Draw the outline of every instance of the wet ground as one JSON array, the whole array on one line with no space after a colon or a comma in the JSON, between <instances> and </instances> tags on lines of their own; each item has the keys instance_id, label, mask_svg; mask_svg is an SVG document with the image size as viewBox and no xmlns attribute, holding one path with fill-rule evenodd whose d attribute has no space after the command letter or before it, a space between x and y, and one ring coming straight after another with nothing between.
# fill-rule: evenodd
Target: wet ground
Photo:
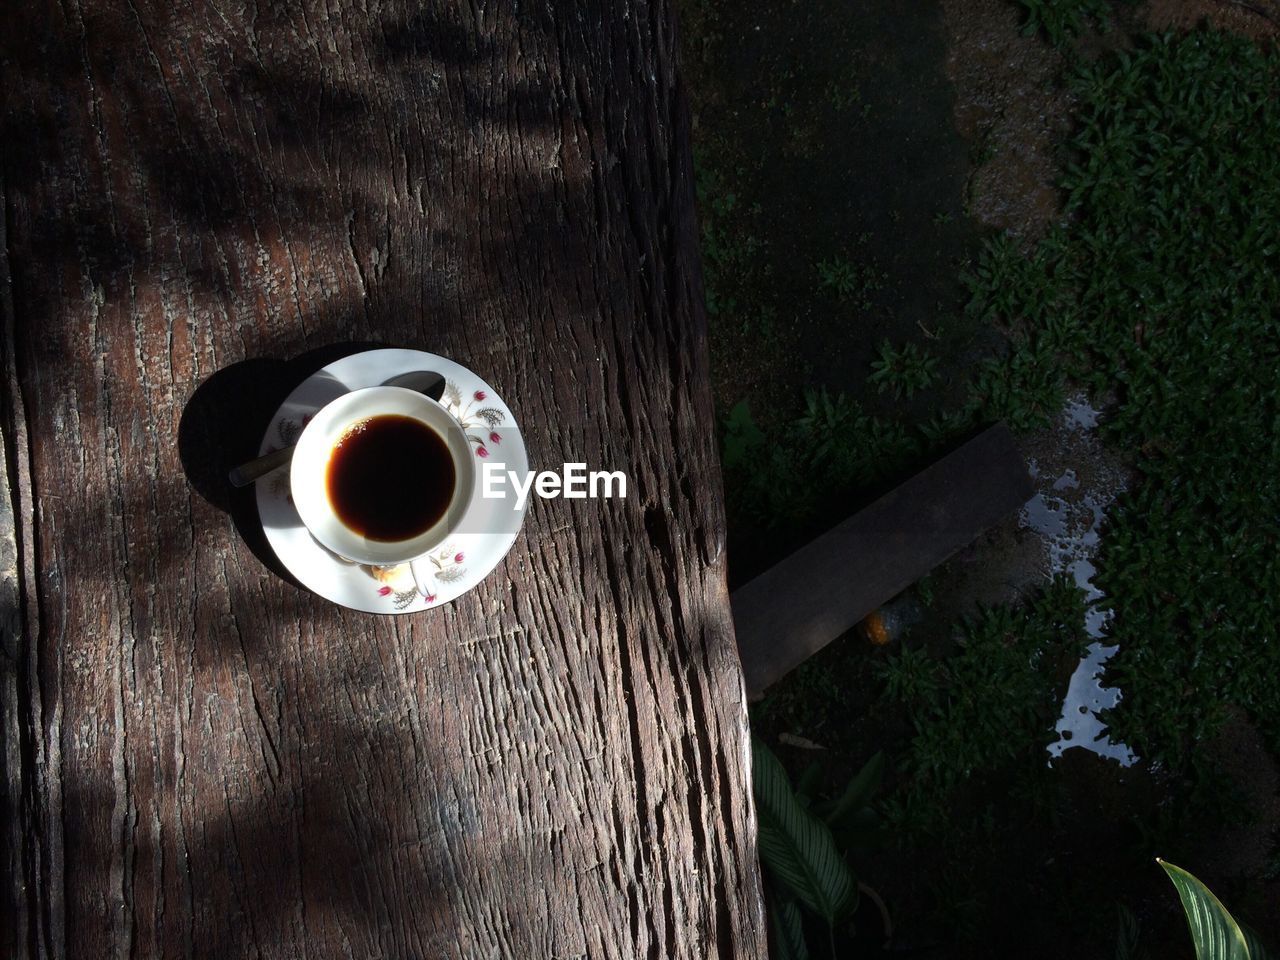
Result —
<instances>
[{"instance_id":1,"label":"wet ground","mask_svg":"<svg viewBox=\"0 0 1280 960\"><path fill-rule=\"evenodd\" d=\"M712 347L714 389L722 412L746 398L761 423L784 422L798 409L802 388L821 386L856 397L868 410L909 419L929 404L955 402L964 370L1002 334L977 327L964 315L960 272L988 231L1000 229L1032 244L1061 213L1056 182L1073 105L1059 83L1064 59L1040 39L1022 34L1017 6L1004 0L945 0L904 5L883 0L685 3L686 70L693 95L704 221L714 221ZM1240 902L1258 898L1280 817L1280 773L1248 724L1237 719L1220 744L1257 815L1249 825L1205 824L1197 836L1169 837L1162 775L1108 736L1099 714L1123 695L1098 679L1108 653L1105 604L1091 577L1106 507L1131 479L1127 459L1097 439L1098 412L1077 396L1049 428L1021 437L1039 492L1023 512L990 531L931 577L928 605L910 592L892 606L895 640L942 651L954 642L954 624L980 604L1015 602L1057 572L1073 577L1091 604L1084 623L1093 642L1084 661L1045 681L1062 691L1061 716L1044 755L1056 804L1049 822L1012 810L997 840L959 823L960 845L950 852L890 849L876 855L864 872L894 910L901 947L931 948L938 955L1111 956L1115 949L1118 904L1139 916L1150 955L1190 956L1176 899L1150 858L1153 848L1197 859L1207 877ZM910 718L868 708L878 694L866 663L883 653L853 633L827 650L786 695L809 706L756 719L796 772L817 754L838 774L910 736ZM868 366L881 339L918 342L941 358L941 383L921 399L890 401L867 383ZM1163 28L1212 19L1259 37L1277 34L1275 4L1158 1L1124 10L1125 22ZM732 539L736 578L776 556L787 532ZM851 267L854 291L842 298L822 283L820 265L838 258ZM1121 30L1092 44L1124 43Z\"/></svg>"},{"instance_id":2,"label":"wet ground","mask_svg":"<svg viewBox=\"0 0 1280 960\"><path fill-rule=\"evenodd\" d=\"M1100 713L1118 704L1123 692L1102 684L1103 665L1118 648L1106 642L1110 617L1105 595L1097 585L1095 561L1103 533L1105 511L1132 480L1124 460L1106 448L1097 437L1098 413L1082 395L1070 399L1052 429L1036 440L1028 466L1040 489L1019 515L1020 527L1034 532L1043 542L1046 574L1067 574L1084 593L1087 605L1084 626L1091 645L1070 679L1057 728L1059 739L1048 746L1049 755L1057 759L1068 749L1084 749L1131 767L1138 758L1128 746L1110 739Z\"/></svg>"}]
</instances>

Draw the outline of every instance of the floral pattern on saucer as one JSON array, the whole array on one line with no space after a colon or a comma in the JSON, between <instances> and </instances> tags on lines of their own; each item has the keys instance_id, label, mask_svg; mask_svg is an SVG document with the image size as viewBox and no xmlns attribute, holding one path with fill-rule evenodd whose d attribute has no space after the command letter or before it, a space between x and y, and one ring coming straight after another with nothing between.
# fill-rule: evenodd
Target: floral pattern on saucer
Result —
<instances>
[{"instance_id":1,"label":"floral pattern on saucer","mask_svg":"<svg viewBox=\"0 0 1280 960\"><path fill-rule=\"evenodd\" d=\"M466 576L466 569L463 565L466 558L465 551L457 550L451 542L447 543L426 555L415 560L413 564L405 563L392 568L367 568L375 580L384 583L376 590L379 597L390 598L395 610L405 610L420 594L428 606L435 603L439 597L436 592L423 586L413 574L414 564L420 567L430 563L433 581L448 584L458 582ZM395 585L388 580L413 580L414 586L396 589Z\"/></svg>"},{"instance_id":2,"label":"floral pattern on saucer","mask_svg":"<svg viewBox=\"0 0 1280 960\"><path fill-rule=\"evenodd\" d=\"M482 459L488 458L490 454L487 444L498 445L502 440L497 428L503 425L506 417L502 411L492 406L475 408L489 398L486 390L475 390L464 406L461 391L453 381L447 379L441 403L461 424L470 442L475 445L475 454Z\"/></svg>"},{"instance_id":3,"label":"floral pattern on saucer","mask_svg":"<svg viewBox=\"0 0 1280 960\"><path fill-rule=\"evenodd\" d=\"M522 513L516 516L515 529L507 532L456 532L441 546L410 564L389 568L374 568L352 563L329 552L304 529L291 501L288 469L282 469L257 484L259 511L267 538L284 565L303 585L332 601L354 609L385 614L413 613L447 603L476 586L501 561L518 535ZM293 443L319 407L347 391L381 384L402 374L424 370L437 372L446 379L440 404L459 420L478 458L502 462L509 469L528 470L523 440L508 409L492 388L468 369L448 359L420 351L389 349L354 354L323 368L296 389L277 412L260 447L262 455Z\"/></svg>"}]
</instances>

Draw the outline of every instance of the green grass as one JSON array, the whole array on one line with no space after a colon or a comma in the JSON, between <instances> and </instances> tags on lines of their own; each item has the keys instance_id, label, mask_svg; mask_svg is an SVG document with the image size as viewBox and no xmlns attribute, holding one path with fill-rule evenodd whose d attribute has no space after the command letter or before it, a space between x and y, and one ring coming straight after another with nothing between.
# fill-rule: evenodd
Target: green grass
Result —
<instances>
[{"instance_id":1,"label":"green grass","mask_svg":"<svg viewBox=\"0 0 1280 960\"><path fill-rule=\"evenodd\" d=\"M1121 646L1103 681L1125 692L1107 721L1158 773L1160 803L1116 789L1119 804L1130 803L1132 856L1186 837L1208 837L1229 812L1230 787L1202 800L1214 778L1213 740L1230 708L1244 710L1275 749L1280 746L1280 560L1280 328L1274 312L1280 301L1280 107L1280 58L1230 35L1200 30L1180 37L1141 37L1128 49L1068 68L1079 126L1064 150L1063 221L1035 246L993 237L965 271L967 328L996 331L995 346L955 368L956 340L936 341L900 323L865 368L866 386L853 397L795 377L794 403L760 403L761 422L740 402L723 417L724 468L731 531L767 529L763 542L812 532L845 518L870 492L892 485L979 423L1002 418L1024 433L1049 426L1069 392L1085 389L1103 413L1100 435L1134 469L1135 481L1108 514L1096 581L1115 604L1111 638ZM1023 827L1033 836L1065 808L1068 785L1054 779L1045 755L1071 659L1081 647L1079 594L1056 583L1037 599L988 610L960 627L955 645L909 637L887 658L856 641L833 645L805 664L753 711L754 726L804 735L854 757L884 745L895 765L886 812L892 828L938 871L938 900L954 930L989 917L964 887L968 862ZM785 317L793 308L777 292L765 220L729 187L742 179L724 169L699 176L712 322L752 332L781 357L794 347L758 305L769 302ZM861 306L878 265L859 255L865 240L842 235L806 254L797 272L815 308L840 317ZM1110 9L1109 3L1024 3L1038 30L1064 46ZM875 317L863 314L849 335L862 338ZM881 263L892 264L891 251L872 242Z\"/></svg>"},{"instance_id":2,"label":"green grass","mask_svg":"<svg viewBox=\"0 0 1280 960\"><path fill-rule=\"evenodd\" d=\"M1275 746L1280 740L1280 642L1276 625L1280 617L1280 329L1274 312L1280 301L1280 247L1274 227L1280 217L1280 58L1230 34L1202 31L1182 37L1147 37L1133 50L1077 70L1071 85L1080 102L1080 130L1071 145L1076 158L1064 178L1070 220L1027 257L1002 240L991 244L972 274L973 309L989 322L1009 327L1014 345L1010 357L978 375L988 408L1006 408L1005 389L1036 397L1032 415L1054 410L1068 381L1083 383L1107 408L1103 435L1111 445L1132 454L1140 480L1111 512L1100 560L1099 586L1114 600L1113 640L1121 646L1107 673L1126 695L1110 718L1116 734L1145 756L1177 769L1197 762L1196 754L1221 725L1228 704L1246 709Z\"/></svg>"},{"instance_id":3,"label":"green grass","mask_svg":"<svg viewBox=\"0 0 1280 960\"><path fill-rule=\"evenodd\" d=\"M870 309L872 295L882 289L886 278L884 274L871 265L851 261L842 256L834 256L818 262L816 269L821 287L833 293L840 301L854 304L864 311Z\"/></svg>"},{"instance_id":4,"label":"green grass","mask_svg":"<svg viewBox=\"0 0 1280 960\"><path fill-rule=\"evenodd\" d=\"M1006 349L975 365L961 408L927 404L923 418L870 413L851 399L810 390L801 417L770 434L744 429L744 410L727 424L726 468L732 508L779 523L808 520L827 502L821 490L858 490L896 476L978 422L1000 418L1023 430L1045 426L1061 408L1066 390L1084 385L1107 412L1102 433L1109 444L1131 455L1140 480L1112 511L1100 561L1100 585L1116 604L1111 636L1121 647L1107 678L1127 694L1110 719L1117 735L1145 756L1179 768L1218 730L1229 704L1243 708L1262 726L1272 745L1280 743L1280 608L1280 329L1274 311L1280 300L1280 150L1279 60L1243 39L1197 31L1182 38L1145 37L1136 49L1077 70L1070 83L1080 102L1080 130L1070 145L1075 158L1064 179L1069 219L1028 253L1006 238L992 239L967 275L970 317L1007 333ZM919 344L885 342L867 377L893 397L912 398L934 381L934 361Z\"/></svg>"},{"instance_id":5,"label":"green grass","mask_svg":"<svg viewBox=\"0 0 1280 960\"><path fill-rule=\"evenodd\" d=\"M1059 578L1026 604L988 607L960 625L956 648L947 656L937 657L907 643L876 665L885 700L909 711L914 733L900 761L906 775L891 801L891 821L901 835L911 836L942 829L955 805L957 793L969 780L989 778L993 773L1016 766L1020 775L1034 777L1046 766L1044 749L1054 738L1054 728L1069 672L1085 648L1083 595L1069 580Z\"/></svg>"},{"instance_id":6,"label":"green grass","mask_svg":"<svg viewBox=\"0 0 1280 960\"><path fill-rule=\"evenodd\" d=\"M1093 28L1105 31L1109 28L1112 6L1111 0L1017 0L1025 15L1023 31L1027 34L1041 32L1054 46L1064 50L1070 50L1072 44L1080 35Z\"/></svg>"},{"instance_id":7,"label":"green grass","mask_svg":"<svg viewBox=\"0 0 1280 960\"><path fill-rule=\"evenodd\" d=\"M869 415L860 404L846 396L822 389L806 391L803 412L768 435L758 426L745 400L726 416L722 449L729 509L733 518L769 528L811 522L822 509L838 504L852 492L876 486L919 457L926 446L923 435L892 419ZM838 513L831 522L844 518Z\"/></svg>"},{"instance_id":8,"label":"green grass","mask_svg":"<svg viewBox=\"0 0 1280 960\"><path fill-rule=\"evenodd\" d=\"M877 359L871 363L872 372L867 380L875 385L880 393L889 393L896 399L903 397L909 399L934 384L937 377L938 360L912 341L895 348L889 340L881 341Z\"/></svg>"}]
</instances>

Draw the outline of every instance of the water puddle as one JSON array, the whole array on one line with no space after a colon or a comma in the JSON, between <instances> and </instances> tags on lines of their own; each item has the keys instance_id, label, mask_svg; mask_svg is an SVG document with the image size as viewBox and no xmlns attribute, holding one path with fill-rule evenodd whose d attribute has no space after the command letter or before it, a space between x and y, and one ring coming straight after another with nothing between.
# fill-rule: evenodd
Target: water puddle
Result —
<instances>
[{"instance_id":1,"label":"water puddle","mask_svg":"<svg viewBox=\"0 0 1280 960\"><path fill-rule=\"evenodd\" d=\"M1082 479L1073 468L1064 468L1045 492L1039 493L1023 508L1022 524L1040 535L1047 545L1050 573L1067 573L1086 594L1085 630L1092 641L1072 676L1056 728L1059 739L1047 747L1053 759L1075 746L1118 761L1123 766L1131 766L1139 759L1127 745L1109 739L1098 713L1115 706L1121 698L1121 690L1102 686L1100 680L1105 663L1119 647L1105 643L1110 612L1098 606L1104 595L1094 582L1096 571L1093 561L1100 541L1099 529L1106 509L1123 486L1116 477L1104 475ZM1097 444L1091 434L1098 421L1098 413L1081 397L1067 403L1060 426L1066 450L1081 454L1070 459L1090 462L1090 449ZM1055 471L1044 470L1032 459L1032 477L1052 476Z\"/></svg>"},{"instance_id":2,"label":"water puddle","mask_svg":"<svg viewBox=\"0 0 1280 960\"><path fill-rule=\"evenodd\" d=\"M1068 401L1064 408L1063 414L1066 424L1070 428L1088 432L1095 428L1098 422L1099 413L1084 397L1076 397Z\"/></svg>"}]
</instances>

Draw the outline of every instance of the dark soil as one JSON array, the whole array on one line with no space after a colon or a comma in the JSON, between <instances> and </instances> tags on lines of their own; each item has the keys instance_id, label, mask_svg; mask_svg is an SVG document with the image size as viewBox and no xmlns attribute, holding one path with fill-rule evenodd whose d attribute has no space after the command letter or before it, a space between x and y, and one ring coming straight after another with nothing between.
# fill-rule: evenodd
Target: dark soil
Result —
<instances>
[{"instance_id":1,"label":"dark soil","mask_svg":"<svg viewBox=\"0 0 1280 960\"><path fill-rule=\"evenodd\" d=\"M1058 174L1057 146L1071 127L1071 101L1056 81L1063 67L1063 57L1035 36L1025 36L1019 28L1019 10L1006 0L943 0L942 7L950 42L945 66L955 92L954 127L974 148L976 162L966 187L967 212L982 226L1001 229L1028 240L1038 239L1059 213L1061 199L1055 184Z\"/></svg>"},{"instance_id":2,"label":"dark soil","mask_svg":"<svg viewBox=\"0 0 1280 960\"><path fill-rule=\"evenodd\" d=\"M961 361L972 330L965 328L957 309L962 300L957 269L973 252L979 231L963 213L971 147L952 127L952 88L942 68L947 52L943 18L936 4L903 5L885 0L852 5L835 0L810 3L694 4L686 17L700 41L689 61L700 163L723 172L741 207L731 220L732 231L761 243L752 299L714 318L712 359L717 397L725 408L748 397L758 417L767 421L772 407L794 413L803 385L820 385L853 394L873 408L883 403L865 381L875 347L884 336L896 341L925 338ZM816 265L834 256L844 258L875 277L864 299L843 303L821 286Z\"/></svg>"},{"instance_id":3,"label":"dark soil","mask_svg":"<svg viewBox=\"0 0 1280 960\"><path fill-rule=\"evenodd\" d=\"M1274 41L1280 34L1280 3L1275 0L1150 0L1138 11L1144 25L1154 30L1188 29L1205 21L1215 27L1263 41Z\"/></svg>"}]
</instances>

